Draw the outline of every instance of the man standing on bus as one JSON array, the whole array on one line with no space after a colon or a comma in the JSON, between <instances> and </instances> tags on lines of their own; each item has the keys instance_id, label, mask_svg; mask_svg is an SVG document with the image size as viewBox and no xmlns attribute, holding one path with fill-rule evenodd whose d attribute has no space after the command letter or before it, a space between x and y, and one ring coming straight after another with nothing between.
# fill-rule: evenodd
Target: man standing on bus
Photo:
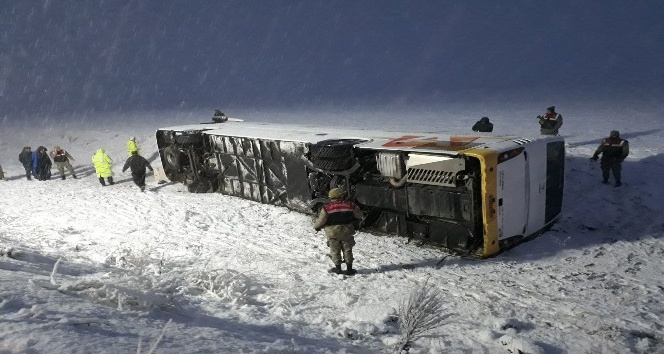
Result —
<instances>
[{"instance_id":1,"label":"man standing on bus","mask_svg":"<svg viewBox=\"0 0 664 354\"><path fill-rule=\"evenodd\" d=\"M615 180L614 188L622 185L621 180L621 164L628 155L629 153L629 144L627 140L621 138L618 130L612 130L608 138L605 138L596 150L590 160L597 161L599 154L602 154L600 165L602 170L603 184L608 184L609 177L609 173L612 172Z\"/></svg>"},{"instance_id":2,"label":"man standing on bus","mask_svg":"<svg viewBox=\"0 0 664 354\"><path fill-rule=\"evenodd\" d=\"M562 115L558 114L555 110L555 105L547 108L546 112L542 117L541 115L537 117L539 119L539 123L541 127L540 131L542 135L558 135L558 129L562 126L563 122Z\"/></svg>"},{"instance_id":3,"label":"man standing on bus","mask_svg":"<svg viewBox=\"0 0 664 354\"><path fill-rule=\"evenodd\" d=\"M488 117L483 117L472 126L472 130L476 132L492 132L493 130L493 125L490 121Z\"/></svg>"}]
</instances>

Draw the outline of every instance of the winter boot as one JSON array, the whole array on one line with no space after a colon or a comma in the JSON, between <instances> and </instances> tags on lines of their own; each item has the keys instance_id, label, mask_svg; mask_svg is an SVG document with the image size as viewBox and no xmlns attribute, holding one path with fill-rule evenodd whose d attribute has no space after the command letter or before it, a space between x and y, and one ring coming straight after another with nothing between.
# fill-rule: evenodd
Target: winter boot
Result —
<instances>
[{"instance_id":1,"label":"winter boot","mask_svg":"<svg viewBox=\"0 0 664 354\"><path fill-rule=\"evenodd\" d=\"M334 265L336 266L332 268L328 271L331 273L338 274L342 274L341 265L339 264L340 265Z\"/></svg>"},{"instance_id":2,"label":"winter boot","mask_svg":"<svg viewBox=\"0 0 664 354\"><path fill-rule=\"evenodd\" d=\"M62 180L65 180L66 178L65 174L64 176L63 174L61 177Z\"/></svg>"},{"instance_id":3,"label":"winter boot","mask_svg":"<svg viewBox=\"0 0 664 354\"><path fill-rule=\"evenodd\" d=\"M99 177L99 181L102 186L106 186L106 184L103 177Z\"/></svg>"},{"instance_id":4,"label":"winter boot","mask_svg":"<svg viewBox=\"0 0 664 354\"><path fill-rule=\"evenodd\" d=\"M112 177L109 177L107 178L110 185L114 185L114 182Z\"/></svg>"},{"instance_id":5,"label":"winter boot","mask_svg":"<svg viewBox=\"0 0 664 354\"><path fill-rule=\"evenodd\" d=\"M347 265L345 274L350 276L356 274L357 271L354 268L353 270L352 262L348 262Z\"/></svg>"},{"instance_id":6,"label":"winter boot","mask_svg":"<svg viewBox=\"0 0 664 354\"><path fill-rule=\"evenodd\" d=\"M74 174L72 174L72 178L77 179L77 176Z\"/></svg>"},{"instance_id":7,"label":"winter boot","mask_svg":"<svg viewBox=\"0 0 664 354\"><path fill-rule=\"evenodd\" d=\"M623 184L619 181L617 181L614 186L615 187L619 187Z\"/></svg>"}]
</instances>

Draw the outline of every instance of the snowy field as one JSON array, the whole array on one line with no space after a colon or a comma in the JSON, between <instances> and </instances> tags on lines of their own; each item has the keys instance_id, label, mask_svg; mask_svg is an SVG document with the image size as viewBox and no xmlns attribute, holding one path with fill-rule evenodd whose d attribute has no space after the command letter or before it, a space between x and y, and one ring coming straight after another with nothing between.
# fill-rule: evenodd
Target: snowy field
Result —
<instances>
[{"instance_id":1,"label":"snowy field","mask_svg":"<svg viewBox=\"0 0 664 354\"><path fill-rule=\"evenodd\" d=\"M99 117L45 117L36 124L0 120L0 162L7 177L0 184L0 353L392 353L401 336L396 315L401 302L427 281L438 290L445 313L443 325L415 343L409 353L588 353L664 353L664 195L661 184L664 177L664 112L660 103L633 102L566 104L556 103L565 120L561 132L567 143L566 188L562 218L549 233L488 260L466 260L395 238L359 232L355 252L358 275L346 278L326 273L330 263L323 235L314 233L310 216L221 194L189 194L181 184L157 184L149 177L148 190L142 194L121 169L126 158L125 143L133 135L154 167L160 167L154 132L159 127L208 121L212 112L160 113ZM550 104L462 106L418 111L386 110L269 112L257 111L225 112L245 120L327 125L336 118L340 124L369 129L404 130L404 122L414 130L470 133L470 125L486 114L495 125L494 134L538 135L536 118ZM72 154L79 179L61 180L54 167L52 181L26 181L16 156L26 146L62 146ZM614 128L630 141L631 153L623 165L623 187L600 184L599 164L588 161L599 142ZM101 188L89 160L98 148L105 148L114 161L116 185Z\"/></svg>"}]
</instances>

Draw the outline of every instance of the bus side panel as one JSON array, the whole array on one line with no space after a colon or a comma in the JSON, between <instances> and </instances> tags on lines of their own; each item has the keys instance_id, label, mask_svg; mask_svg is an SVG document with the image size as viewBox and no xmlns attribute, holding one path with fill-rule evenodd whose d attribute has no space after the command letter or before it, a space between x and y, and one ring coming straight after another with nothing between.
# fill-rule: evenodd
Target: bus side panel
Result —
<instances>
[{"instance_id":1,"label":"bus side panel","mask_svg":"<svg viewBox=\"0 0 664 354\"><path fill-rule=\"evenodd\" d=\"M544 142L536 141L527 145L526 149L528 174L530 178L529 185L528 217L525 235L528 236L541 230L546 224L545 217L547 193L546 189L547 175L547 156L546 145Z\"/></svg>"},{"instance_id":2,"label":"bus side panel","mask_svg":"<svg viewBox=\"0 0 664 354\"><path fill-rule=\"evenodd\" d=\"M498 227L500 240L515 236L523 235L525 230L527 219L527 209L528 205L526 189L527 187L526 161L524 152L519 155L503 162L498 165L498 191L497 189L498 200L497 204L498 210Z\"/></svg>"}]
</instances>

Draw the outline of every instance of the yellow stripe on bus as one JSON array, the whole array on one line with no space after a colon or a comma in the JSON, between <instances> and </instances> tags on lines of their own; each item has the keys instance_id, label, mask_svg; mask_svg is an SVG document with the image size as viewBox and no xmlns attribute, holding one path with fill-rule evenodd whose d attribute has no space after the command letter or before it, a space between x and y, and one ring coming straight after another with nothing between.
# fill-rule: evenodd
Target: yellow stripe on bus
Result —
<instances>
[{"instance_id":1,"label":"yellow stripe on bus","mask_svg":"<svg viewBox=\"0 0 664 354\"><path fill-rule=\"evenodd\" d=\"M482 208L484 235L483 236L483 248L481 256L484 258L496 254L499 250L497 216L497 168L498 152L488 149L473 149L464 152L466 155L478 158L481 164L482 176L481 184L482 186Z\"/></svg>"}]
</instances>

